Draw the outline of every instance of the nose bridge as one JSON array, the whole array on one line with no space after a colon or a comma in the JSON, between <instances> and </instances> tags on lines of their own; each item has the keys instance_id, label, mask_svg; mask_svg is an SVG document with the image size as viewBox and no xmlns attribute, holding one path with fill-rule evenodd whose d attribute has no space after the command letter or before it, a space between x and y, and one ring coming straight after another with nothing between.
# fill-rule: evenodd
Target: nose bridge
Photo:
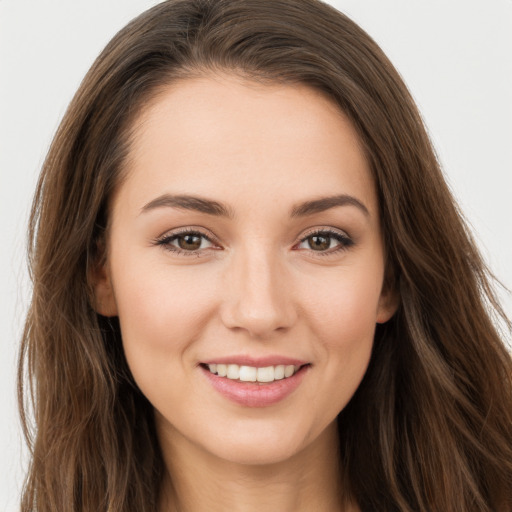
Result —
<instances>
[{"instance_id":1,"label":"nose bridge","mask_svg":"<svg viewBox=\"0 0 512 512\"><path fill-rule=\"evenodd\" d=\"M262 243L256 243L236 251L231 261L226 289L228 290L224 311L224 323L231 328L237 328L246 330L253 336L267 336L276 330L280 330L290 327L296 318L288 274L277 250Z\"/></svg>"}]
</instances>

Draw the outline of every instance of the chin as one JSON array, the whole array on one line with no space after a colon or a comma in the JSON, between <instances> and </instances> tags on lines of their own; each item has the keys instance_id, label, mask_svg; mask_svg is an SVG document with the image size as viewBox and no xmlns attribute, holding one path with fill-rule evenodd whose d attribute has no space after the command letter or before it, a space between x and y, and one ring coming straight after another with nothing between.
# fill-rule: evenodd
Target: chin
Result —
<instances>
[{"instance_id":1,"label":"chin","mask_svg":"<svg viewBox=\"0 0 512 512\"><path fill-rule=\"evenodd\" d=\"M303 449L301 445L292 443L288 440L283 443L283 439L278 441L274 440L262 440L253 438L252 441L242 442L226 443L222 446L217 446L212 451L215 456L230 463L248 466L262 466L278 464L290 460Z\"/></svg>"},{"instance_id":2,"label":"chin","mask_svg":"<svg viewBox=\"0 0 512 512\"><path fill-rule=\"evenodd\" d=\"M251 425L243 424L234 424L232 429L213 434L209 438L203 445L205 449L218 458L229 462L244 465L267 465L278 464L290 460L313 444L315 444L315 440L323 437L321 432L316 432L309 427L298 425L294 428L286 422L281 421L277 424L270 422L260 421Z\"/></svg>"}]
</instances>

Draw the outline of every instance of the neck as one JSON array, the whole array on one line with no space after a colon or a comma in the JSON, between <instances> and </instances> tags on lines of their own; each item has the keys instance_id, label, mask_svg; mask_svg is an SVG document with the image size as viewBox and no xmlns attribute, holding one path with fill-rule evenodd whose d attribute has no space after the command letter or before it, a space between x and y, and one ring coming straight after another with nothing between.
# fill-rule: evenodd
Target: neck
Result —
<instances>
[{"instance_id":1,"label":"neck","mask_svg":"<svg viewBox=\"0 0 512 512\"><path fill-rule=\"evenodd\" d=\"M287 460L269 464L242 464L221 459L193 444L168 427L160 429L159 436L168 473L162 491L161 512L220 512L228 509L234 512L254 512L268 509L283 512L354 512L358 510L341 491L342 477L339 464L337 429L334 422L310 445Z\"/></svg>"}]
</instances>

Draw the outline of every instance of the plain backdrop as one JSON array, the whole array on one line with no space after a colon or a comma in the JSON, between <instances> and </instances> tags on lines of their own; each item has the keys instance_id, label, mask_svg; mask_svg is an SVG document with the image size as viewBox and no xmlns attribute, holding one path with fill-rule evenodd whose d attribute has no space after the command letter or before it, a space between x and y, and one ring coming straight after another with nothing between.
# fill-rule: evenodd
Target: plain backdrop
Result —
<instances>
[{"instance_id":1,"label":"plain backdrop","mask_svg":"<svg viewBox=\"0 0 512 512\"><path fill-rule=\"evenodd\" d=\"M481 249L491 268L506 287L512 289L512 0L331 0L333 5L353 18L379 43L401 73L417 101L443 165L447 180L472 226ZM133 17L158 2L149 0L90 0L86 2L65 0L0 0L0 401L0 512L16 511L26 458L16 408L15 373L18 345L30 289L25 260L25 243L27 216L36 179L50 142L67 105L88 68L109 39ZM502 290L500 294L509 317L512 312L512 297Z\"/></svg>"}]
</instances>

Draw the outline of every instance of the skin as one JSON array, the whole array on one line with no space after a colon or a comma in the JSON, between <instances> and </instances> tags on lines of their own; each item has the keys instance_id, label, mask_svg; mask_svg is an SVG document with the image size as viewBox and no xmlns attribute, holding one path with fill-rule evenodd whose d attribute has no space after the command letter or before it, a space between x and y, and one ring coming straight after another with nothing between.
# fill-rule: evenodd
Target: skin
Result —
<instances>
[{"instance_id":1,"label":"skin","mask_svg":"<svg viewBox=\"0 0 512 512\"><path fill-rule=\"evenodd\" d=\"M331 101L307 86L260 85L225 74L180 81L169 86L154 99L136 123L126 178L113 198L107 261L96 277L96 295L99 313L119 316L126 358L138 386L154 406L159 438L170 478L164 486L161 510L202 511L230 510L331 511L358 509L344 502L339 483L336 418L358 388L369 362L376 323L388 321L397 307L393 294L383 289L384 259L375 186L353 125ZM199 363L234 354L261 357L275 354L307 361L309 365L300 385L286 398L268 407L246 407L230 401L212 387ZM163 194L200 196L224 204L230 217L154 203ZM289 213L303 202L347 194L364 205L344 204L299 216ZM170 238L178 228L203 233L211 240L199 237L199 251L172 252L184 238ZM319 249L311 235L324 232ZM341 242L325 232L331 231L343 237Z\"/></svg>"}]
</instances>

